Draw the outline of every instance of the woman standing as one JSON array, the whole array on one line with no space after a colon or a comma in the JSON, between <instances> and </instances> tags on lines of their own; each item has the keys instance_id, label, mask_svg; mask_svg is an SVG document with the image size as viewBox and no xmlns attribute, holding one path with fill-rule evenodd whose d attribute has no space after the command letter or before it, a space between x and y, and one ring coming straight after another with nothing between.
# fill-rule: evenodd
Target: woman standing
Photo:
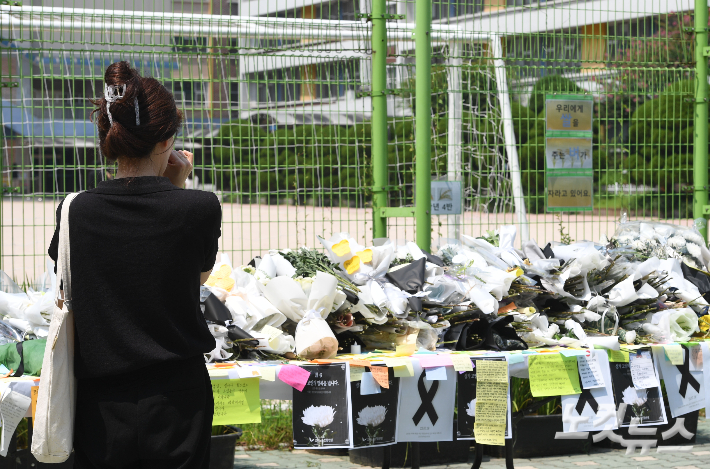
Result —
<instances>
[{"instance_id":1,"label":"woman standing","mask_svg":"<svg viewBox=\"0 0 710 469\"><path fill-rule=\"evenodd\" d=\"M78 383L74 448L76 468L112 468L191 469L208 467L213 405L212 391L203 356L216 346L199 307L199 287L207 279L216 259L221 221L221 205L213 193L182 189L192 168L192 153L173 150L175 138L183 119L171 93L155 79L142 77L126 61L110 65L105 74L104 97L92 102L97 107L91 114L98 127L101 153L110 161L118 161L116 176L77 196L70 207L70 252L73 312L75 320L75 373ZM57 260L61 204L57 211L57 226L49 248L50 258Z\"/></svg>"}]
</instances>

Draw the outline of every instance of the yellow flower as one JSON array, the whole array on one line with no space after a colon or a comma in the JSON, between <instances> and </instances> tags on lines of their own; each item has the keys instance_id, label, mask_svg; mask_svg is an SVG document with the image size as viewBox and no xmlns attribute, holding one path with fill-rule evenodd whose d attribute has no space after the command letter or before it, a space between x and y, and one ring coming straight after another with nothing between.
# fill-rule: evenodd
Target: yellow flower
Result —
<instances>
[{"instance_id":1,"label":"yellow flower","mask_svg":"<svg viewBox=\"0 0 710 469\"><path fill-rule=\"evenodd\" d=\"M700 330L707 333L710 328L710 315L706 315L701 317L698 319Z\"/></svg>"}]
</instances>

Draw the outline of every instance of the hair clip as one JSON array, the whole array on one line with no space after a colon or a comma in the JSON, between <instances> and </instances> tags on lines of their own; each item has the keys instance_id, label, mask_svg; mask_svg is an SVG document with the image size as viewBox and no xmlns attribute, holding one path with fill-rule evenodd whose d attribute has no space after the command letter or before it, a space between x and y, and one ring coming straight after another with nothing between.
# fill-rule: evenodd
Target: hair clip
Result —
<instances>
[{"instance_id":1,"label":"hair clip","mask_svg":"<svg viewBox=\"0 0 710 469\"><path fill-rule=\"evenodd\" d=\"M113 124L113 120L112 115L110 112L110 105L115 102L124 98L127 87L127 84L119 85L108 85L104 82L104 94L107 104L107 112L111 127ZM137 97L134 97L134 104L136 116L136 125L140 125L139 114L139 107Z\"/></svg>"}]
</instances>

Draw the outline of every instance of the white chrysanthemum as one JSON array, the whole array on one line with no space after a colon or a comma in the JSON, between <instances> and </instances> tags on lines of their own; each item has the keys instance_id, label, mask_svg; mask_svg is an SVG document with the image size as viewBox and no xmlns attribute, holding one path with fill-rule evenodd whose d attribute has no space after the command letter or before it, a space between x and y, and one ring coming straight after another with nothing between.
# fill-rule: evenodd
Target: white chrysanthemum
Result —
<instances>
[{"instance_id":1,"label":"white chrysanthemum","mask_svg":"<svg viewBox=\"0 0 710 469\"><path fill-rule=\"evenodd\" d=\"M470 417L475 417L476 413L475 406L476 408L476 399L474 399L470 401L466 410L467 415L472 416Z\"/></svg>"},{"instance_id":2,"label":"white chrysanthemum","mask_svg":"<svg viewBox=\"0 0 710 469\"><path fill-rule=\"evenodd\" d=\"M302 420L304 424L311 426L317 426L321 428L328 426L333 422L335 413L334 409L329 406L311 406L306 409L303 412Z\"/></svg>"},{"instance_id":3,"label":"white chrysanthemum","mask_svg":"<svg viewBox=\"0 0 710 469\"><path fill-rule=\"evenodd\" d=\"M702 258L702 254L700 245L689 242L686 245L687 250L690 255L695 258L698 259Z\"/></svg>"},{"instance_id":4,"label":"white chrysanthemum","mask_svg":"<svg viewBox=\"0 0 710 469\"><path fill-rule=\"evenodd\" d=\"M671 258L680 258L681 256L678 252L671 247L666 245L665 247L664 245L664 252L666 257Z\"/></svg>"},{"instance_id":5,"label":"white chrysanthemum","mask_svg":"<svg viewBox=\"0 0 710 469\"><path fill-rule=\"evenodd\" d=\"M542 335L546 338L551 338L560 331L560 327L556 324L550 324L546 332L545 330Z\"/></svg>"},{"instance_id":6,"label":"white chrysanthemum","mask_svg":"<svg viewBox=\"0 0 710 469\"><path fill-rule=\"evenodd\" d=\"M299 277L295 279L294 279L297 283L298 282L304 292L305 295L308 296L310 295L310 292L315 279L312 277Z\"/></svg>"},{"instance_id":7,"label":"white chrysanthemum","mask_svg":"<svg viewBox=\"0 0 710 469\"><path fill-rule=\"evenodd\" d=\"M368 406L359 411L357 419L357 424L365 426L378 426L384 422L387 410L386 407L380 405L378 406L374 406L372 407Z\"/></svg>"},{"instance_id":8,"label":"white chrysanthemum","mask_svg":"<svg viewBox=\"0 0 710 469\"><path fill-rule=\"evenodd\" d=\"M617 243L621 245L625 245L632 244L630 243L639 238L636 237L631 235L624 235L617 238L616 239Z\"/></svg>"},{"instance_id":9,"label":"white chrysanthemum","mask_svg":"<svg viewBox=\"0 0 710 469\"><path fill-rule=\"evenodd\" d=\"M683 262L687 265L692 268L699 269L699 267L695 261L691 257L687 256L683 256Z\"/></svg>"},{"instance_id":10,"label":"white chrysanthemum","mask_svg":"<svg viewBox=\"0 0 710 469\"><path fill-rule=\"evenodd\" d=\"M647 399L647 393L645 389L638 390L632 387L627 387L623 392L622 401L628 405L633 405L640 406L646 403Z\"/></svg>"},{"instance_id":11,"label":"white chrysanthemum","mask_svg":"<svg viewBox=\"0 0 710 469\"><path fill-rule=\"evenodd\" d=\"M684 247L686 245L686 241L683 237L675 235L677 236L675 236L670 237L667 241L667 245L675 249L679 249Z\"/></svg>"},{"instance_id":12,"label":"white chrysanthemum","mask_svg":"<svg viewBox=\"0 0 710 469\"><path fill-rule=\"evenodd\" d=\"M639 251L645 251L649 247L646 241L642 240L635 240L630 243L630 244L633 249Z\"/></svg>"},{"instance_id":13,"label":"white chrysanthemum","mask_svg":"<svg viewBox=\"0 0 710 469\"><path fill-rule=\"evenodd\" d=\"M698 245L702 245L704 242L703 237L691 230L685 230L680 233L680 234L686 241L694 243Z\"/></svg>"}]
</instances>

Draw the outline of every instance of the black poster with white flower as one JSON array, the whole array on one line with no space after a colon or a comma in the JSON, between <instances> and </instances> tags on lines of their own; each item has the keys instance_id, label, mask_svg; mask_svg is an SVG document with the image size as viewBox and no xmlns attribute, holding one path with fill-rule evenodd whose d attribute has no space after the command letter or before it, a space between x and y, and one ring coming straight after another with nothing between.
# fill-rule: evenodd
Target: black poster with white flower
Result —
<instances>
[{"instance_id":1,"label":"black poster with white flower","mask_svg":"<svg viewBox=\"0 0 710 469\"><path fill-rule=\"evenodd\" d=\"M626 411L620 424L621 428L631 426L632 418L636 420L638 426L654 425L667 423L663 400L660 386L643 389L635 389L629 363L614 362L610 364L610 369L614 392L615 401L618 409L622 403L626 405Z\"/></svg>"},{"instance_id":2,"label":"black poster with white flower","mask_svg":"<svg viewBox=\"0 0 710 469\"><path fill-rule=\"evenodd\" d=\"M361 381L351 382L352 419L353 423L353 447L381 446L390 445L396 443L396 428L399 392L399 378L394 377L394 368L388 368L388 374L389 388L380 387L380 392L375 394L361 395Z\"/></svg>"},{"instance_id":3,"label":"black poster with white flower","mask_svg":"<svg viewBox=\"0 0 710 469\"><path fill-rule=\"evenodd\" d=\"M320 447L341 448L350 448L352 439L352 430L350 404L349 370L346 364L339 363L326 365L303 365L302 367L310 372L310 376L302 392L294 389L293 394L293 426L294 448L316 448Z\"/></svg>"},{"instance_id":4,"label":"black poster with white flower","mask_svg":"<svg viewBox=\"0 0 710 469\"><path fill-rule=\"evenodd\" d=\"M475 365L481 359L472 359L474 368L473 371L466 371L462 373L458 373L457 380L457 399L458 405L457 422L457 439L464 440L475 440L474 433L477 379L476 370ZM511 425L511 416L510 387L509 385L507 400L507 422L505 436L506 439L512 438ZM502 357L498 358L488 358L491 360L506 360Z\"/></svg>"}]
</instances>

